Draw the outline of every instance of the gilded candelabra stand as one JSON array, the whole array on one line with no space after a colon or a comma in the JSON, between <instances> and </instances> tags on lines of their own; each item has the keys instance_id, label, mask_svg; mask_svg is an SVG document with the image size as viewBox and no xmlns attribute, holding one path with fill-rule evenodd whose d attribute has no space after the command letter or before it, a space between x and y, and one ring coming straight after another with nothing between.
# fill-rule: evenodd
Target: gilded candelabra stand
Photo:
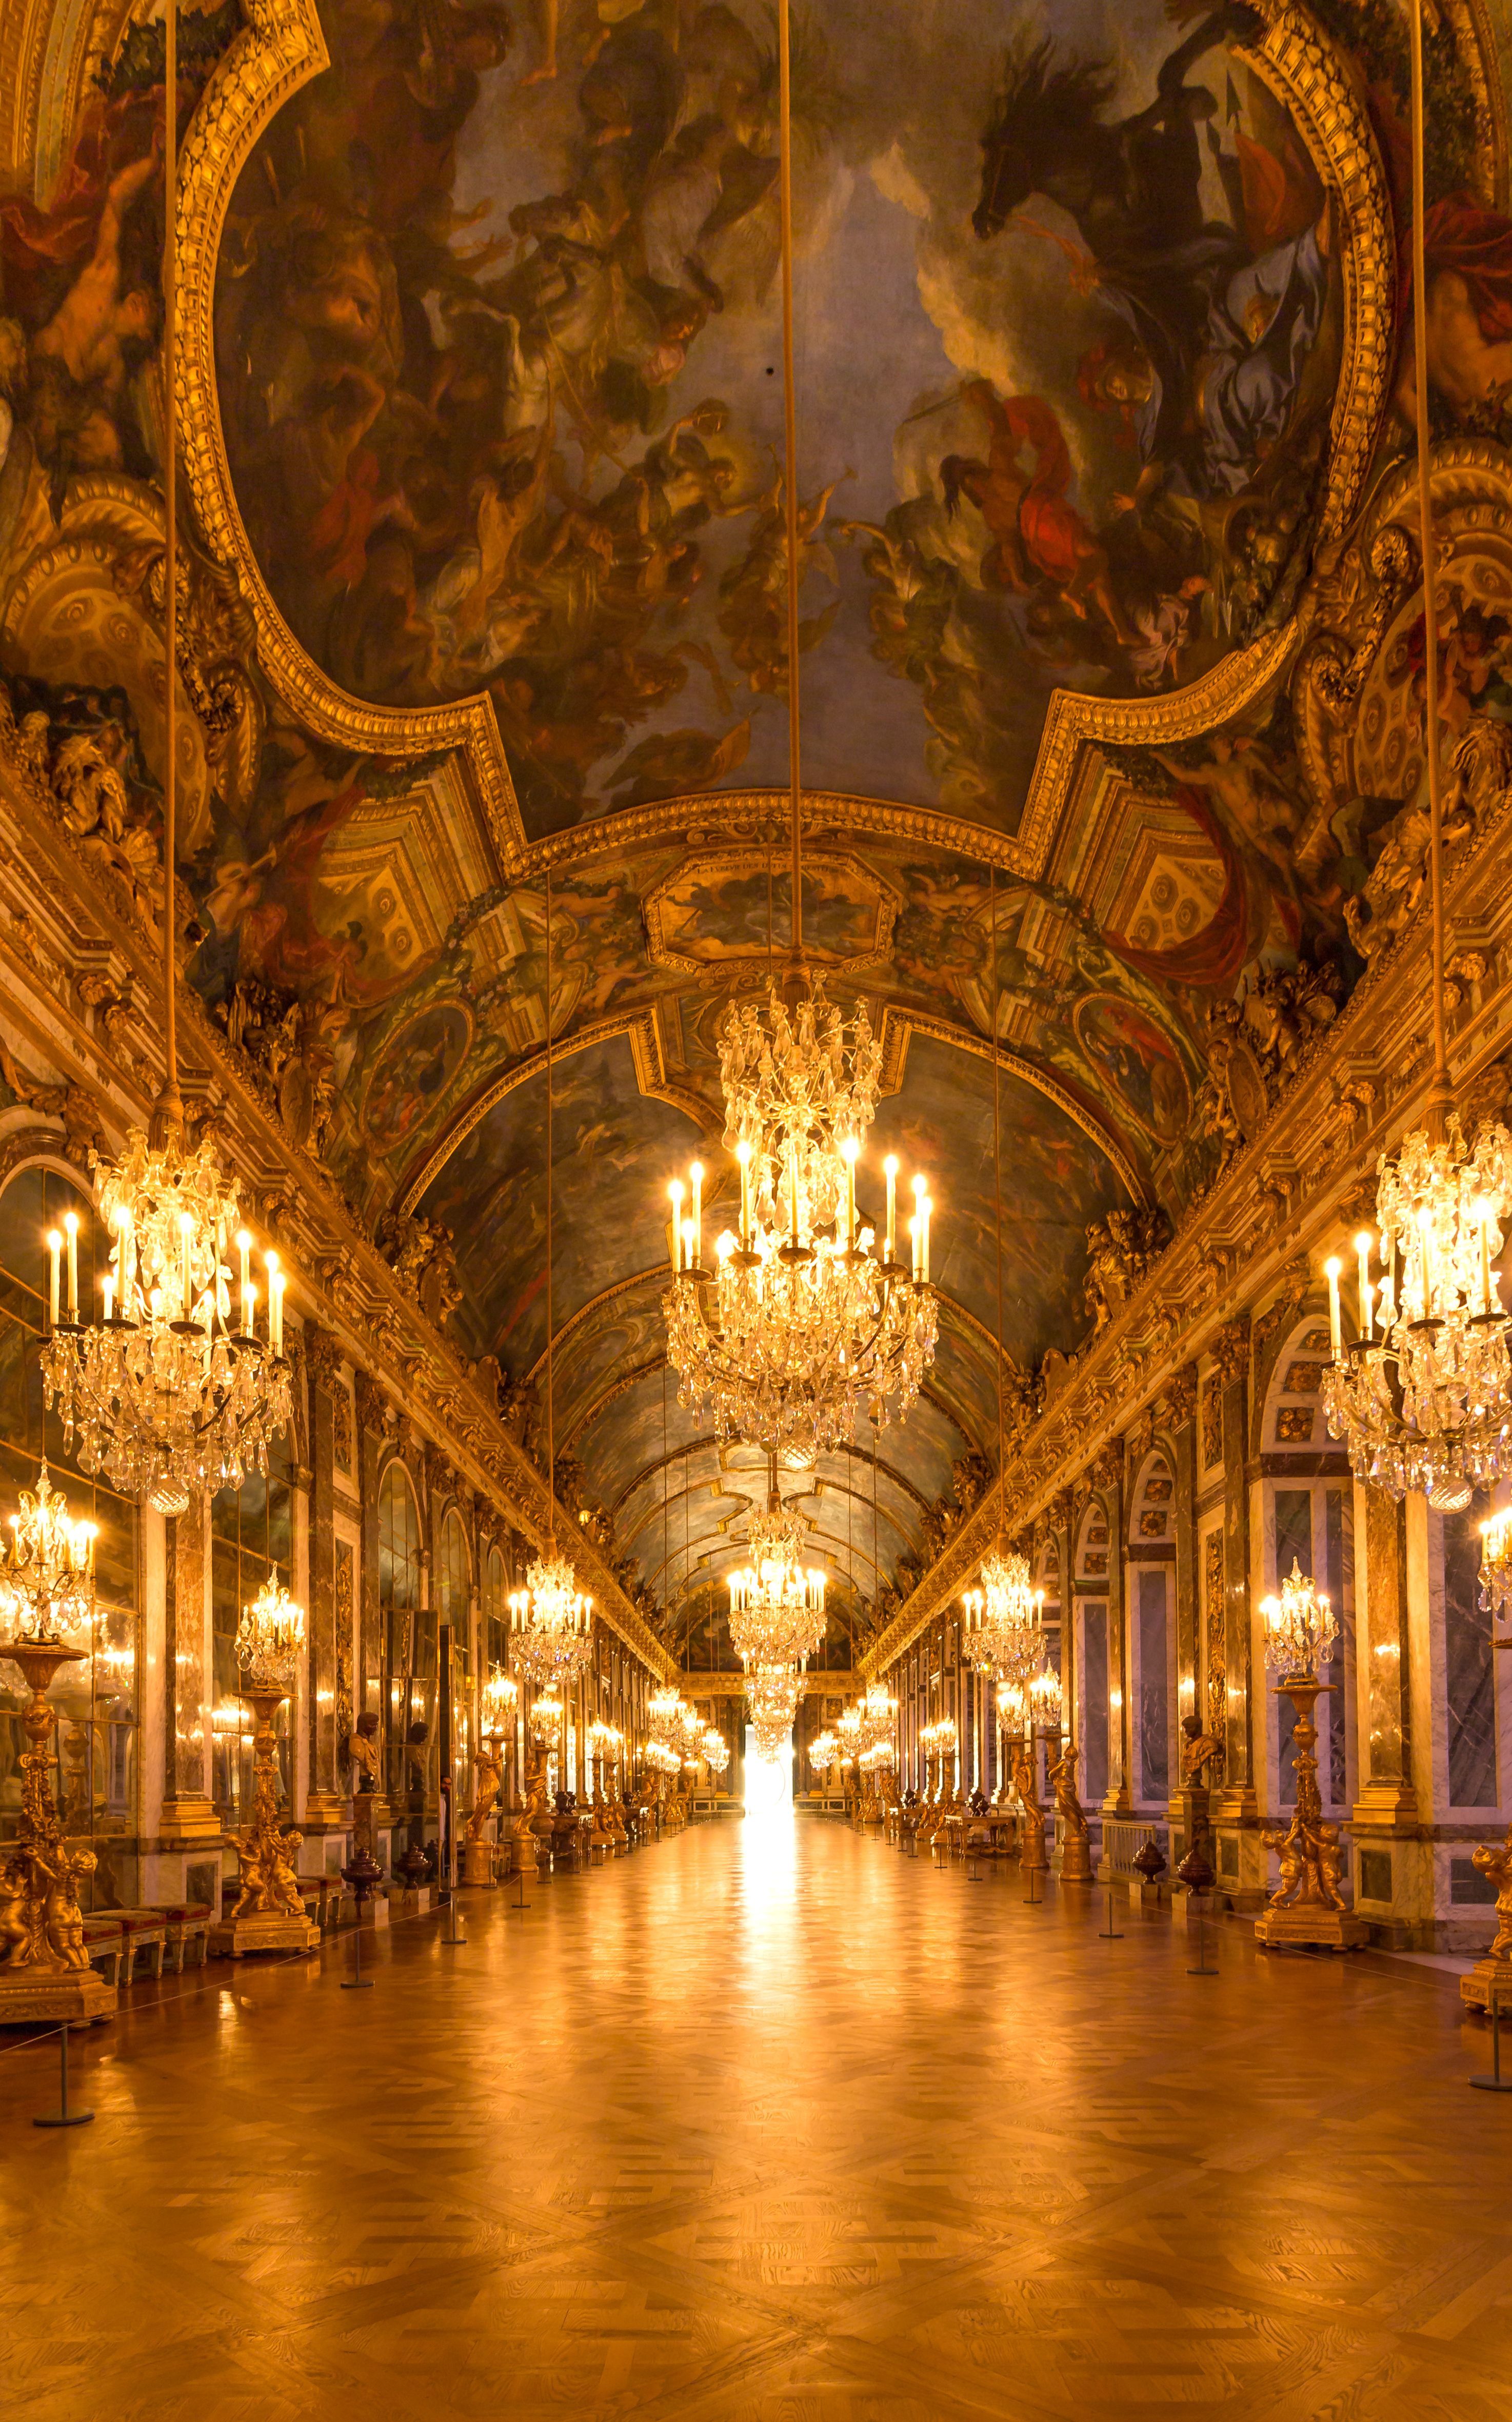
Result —
<instances>
[{"instance_id":1,"label":"gilded candelabra stand","mask_svg":"<svg viewBox=\"0 0 1512 2422\"><path fill-rule=\"evenodd\" d=\"M92 1873L97 1863L92 1848L71 1849L63 1840L51 1785L52 1741L56 1718L44 1694L56 1673L85 1655L58 1640L21 1639L0 1643L0 1656L19 1666L31 1695L21 1721L29 1745L22 1755L22 1801L18 1839L0 1850L0 2024L102 2019L114 2012L118 1995L88 1964L78 1895L78 1879Z\"/></svg>"},{"instance_id":2,"label":"gilded candelabra stand","mask_svg":"<svg viewBox=\"0 0 1512 2422\"><path fill-rule=\"evenodd\" d=\"M495 1884L498 1857L496 1846L488 1837L488 1821L497 1803L502 1808L502 1790L510 1740L513 1736L519 1688L512 1677L497 1670L491 1675L481 1695L480 1744L473 1754L475 1783L473 1804L466 1822L462 1844L462 1881L465 1886Z\"/></svg>"},{"instance_id":3,"label":"gilded candelabra stand","mask_svg":"<svg viewBox=\"0 0 1512 2422\"><path fill-rule=\"evenodd\" d=\"M1319 1682L1315 1667L1326 1659L1337 1635L1328 1599L1316 1593L1295 1562L1280 1596L1262 1601L1269 1659L1282 1670L1275 1695L1289 1698L1295 1711L1294 1748L1296 1803L1289 1826L1265 1830L1262 1840L1280 1856L1280 1880L1255 1927L1256 1941L1268 1946L1313 1944L1343 1951L1363 1945L1369 1939L1365 1922L1346 1907L1340 1888L1342 1858L1338 1828L1325 1820L1317 1783L1315 1702L1332 1687Z\"/></svg>"},{"instance_id":4,"label":"gilded candelabra stand","mask_svg":"<svg viewBox=\"0 0 1512 2422\"><path fill-rule=\"evenodd\" d=\"M255 1601L244 1611L235 1648L244 1677L240 1691L254 1716L253 1808L250 1824L230 1835L239 1854L239 1895L227 1915L208 1931L209 1955L237 1958L251 1953L312 1949L319 1944L320 1927L307 1915L298 1886L295 1861L303 1838L299 1830L280 1826L275 1716L292 1690L296 1656L304 1638L304 1615L272 1577Z\"/></svg>"}]
</instances>

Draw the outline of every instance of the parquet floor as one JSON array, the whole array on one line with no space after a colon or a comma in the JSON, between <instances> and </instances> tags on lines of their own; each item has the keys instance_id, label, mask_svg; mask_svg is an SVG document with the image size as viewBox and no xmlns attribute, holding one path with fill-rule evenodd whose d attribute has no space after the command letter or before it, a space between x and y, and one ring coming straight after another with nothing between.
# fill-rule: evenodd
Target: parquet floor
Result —
<instances>
[{"instance_id":1,"label":"parquet floor","mask_svg":"<svg viewBox=\"0 0 1512 2422\"><path fill-rule=\"evenodd\" d=\"M400 1928L378 1949L373 1992L339 1992L351 1941L301 1969L213 1966L177 2000L145 1995L78 2048L76 2092L99 2115L71 2135L29 2127L55 2098L54 2045L0 2050L0 2369L7 2411L63 2422L433 2422L436 2416L721 2422L1111 2422L1179 2412L1248 2422L1503 2422L1512 2408L1512 2102L1467 2090L1488 2058L1484 2034L1460 2021L1452 1978L1374 1960L1262 1959L1233 1927L1221 1933L1217 1981L1188 1977L1189 1939L1163 1915L1123 1917L1123 1942L1098 1941L1103 1904L1024 1908L1016 1875L975 1884L818 1823L772 1836L735 1825L701 1828L588 1877L541 1882L523 1919L496 1895L469 1895L470 1944L451 1951L434 1919Z\"/></svg>"}]
</instances>

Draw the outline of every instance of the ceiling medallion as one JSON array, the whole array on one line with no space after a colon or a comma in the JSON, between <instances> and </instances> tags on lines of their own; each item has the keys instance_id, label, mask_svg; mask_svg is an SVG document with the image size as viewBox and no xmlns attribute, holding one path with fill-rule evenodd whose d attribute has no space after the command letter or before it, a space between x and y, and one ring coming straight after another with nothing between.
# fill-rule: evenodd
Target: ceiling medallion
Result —
<instances>
[{"instance_id":1,"label":"ceiling medallion","mask_svg":"<svg viewBox=\"0 0 1512 2422\"><path fill-rule=\"evenodd\" d=\"M712 1407L717 1435L811 1459L847 1437L864 1404L880 1421L910 1409L937 1345L937 1306L929 1276L931 1203L923 1178L915 1178L906 1262L898 1256L897 1161L888 1157L883 1236L857 1214L856 1169L875 1106L881 1058L863 1005L849 1023L825 996L823 980L799 972L784 999L774 987L764 1015L755 1003L732 1006L721 1035L720 1061L726 1112L724 1141L739 1168L739 1227L717 1236L712 1270L703 1263L703 1168L694 1163L686 1210L682 1184L670 1187L672 1285L664 1299L669 1353L684 1406Z\"/></svg>"}]
</instances>

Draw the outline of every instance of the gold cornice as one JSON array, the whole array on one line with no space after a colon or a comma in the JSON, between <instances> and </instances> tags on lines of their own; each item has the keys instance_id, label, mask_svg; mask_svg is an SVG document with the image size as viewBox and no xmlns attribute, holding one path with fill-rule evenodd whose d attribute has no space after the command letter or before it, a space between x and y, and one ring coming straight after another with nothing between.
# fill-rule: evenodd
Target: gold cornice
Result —
<instances>
[{"instance_id":1,"label":"gold cornice","mask_svg":"<svg viewBox=\"0 0 1512 2422\"><path fill-rule=\"evenodd\" d=\"M225 1154L243 1178L259 1225L275 1229L292 1271L291 1305L338 1335L344 1354L360 1367L381 1355L386 1391L502 1515L539 1547L546 1539L551 1512L545 1482L503 1427L454 1346L437 1331L351 1216L323 1170L287 1140L194 991L180 983L181 1068L187 1101L218 1110L225 1127ZM45 1047L97 1105L102 1125L116 1137L143 1118L161 1077L161 1039L154 1012L162 985L159 961L147 936L122 921L24 767L0 761L0 955L14 999L45 1002L58 1028ZM73 988L81 974L105 968L133 997L134 1072L123 1072L117 1050L106 1056L84 1027ZM655 1674L667 1670L665 1653L590 1540L575 1541L576 1559L603 1619Z\"/></svg>"},{"instance_id":2,"label":"gold cornice","mask_svg":"<svg viewBox=\"0 0 1512 2422\"><path fill-rule=\"evenodd\" d=\"M1351 1193L1371 1175L1377 1157L1424 1115L1431 1075L1428 1050L1431 937L1426 917L1371 967L1264 1129L1183 1222L1171 1247L1094 1344L1043 1414L1017 1439L1004 1495L1008 1528L1022 1528L1160 1395L1173 1373L1205 1352L1224 1324L1262 1299L1300 1254L1314 1261L1331 1241ZM1451 952L1472 933L1502 981L1486 983L1478 1007L1457 1023L1450 1044L1451 1077L1457 1091L1509 1047L1512 1031L1512 894L1503 872L1512 823L1511 792L1476 838L1450 859L1445 889ZM967 1584L999 1524L991 1500L977 1508L866 1655L867 1674L881 1675ZM1349 1084L1369 1077L1369 1109L1361 1109ZM1279 1169L1292 1174L1295 1190L1279 1195L1271 1180Z\"/></svg>"}]
</instances>

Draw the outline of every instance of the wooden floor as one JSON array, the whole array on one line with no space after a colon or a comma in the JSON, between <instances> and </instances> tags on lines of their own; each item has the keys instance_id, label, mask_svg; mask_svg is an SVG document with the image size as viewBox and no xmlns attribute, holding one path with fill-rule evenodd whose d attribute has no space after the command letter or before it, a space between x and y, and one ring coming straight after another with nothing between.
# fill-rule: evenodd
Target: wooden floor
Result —
<instances>
[{"instance_id":1,"label":"wooden floor","mask_svg":"<svg viewBox=\"0 0 1512 2422\"><path fill-rule=\"evenodd\" d=\"M55 2097L55 2045L0 2050L0 2339L7 2409L46 2422L435 2422L436 2416L700 2417L700 2422L937 2422L954 2416L1146 2417L1178 2410L1267 2422L1504 2422L1512 2407L1512 2102L1466 2089L1488 2060L1484 2032L1459 2021L1452 1978L1381 1962L1258 1958L1236 1928L1222 1932L1218 1980L1189 1977L1189 1942L1165 1914L1122 1918L1123 1942L1097 1940L1105 1904L1024 1908L1016 1875L974 1884L818 1822L778 1834L708 1825L593 1875L536 1885L524 1918L494 1894L469 1895L469 1947L449 1950L434 1918L399 1929L378 1954L375 1991L339 1992L351 1941L297 1969L215 1966L134 2005L78 2046L76 2089L97 2120L70 2135L31 2129Z\"/></svg>"}]
</instances>

